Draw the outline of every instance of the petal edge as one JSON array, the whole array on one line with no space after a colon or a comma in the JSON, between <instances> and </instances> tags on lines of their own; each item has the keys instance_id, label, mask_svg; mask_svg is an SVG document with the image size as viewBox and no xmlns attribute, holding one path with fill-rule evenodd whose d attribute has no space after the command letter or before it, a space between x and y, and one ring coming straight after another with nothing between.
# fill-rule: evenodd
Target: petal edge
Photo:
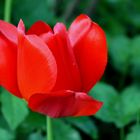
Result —
<instances>
[{"instance_id":1,"label":"petal edge","mask_svg":"<svg viewBox=\"0 0 140 140\"><path fill-rule=\"evenodd\" d=\"M18 82L19 88L23 96L26 100L32 95L37 92L47 92L51 90L55 84L56 81L57 69L56 63L54 58L51 52L48 47L38 36L34 35L27 35L21 34L19 33L20 38L19 36L18 61Z\"/></svg>"},{"instance_id":2,"label":"petal edge","mask_svg":"<svg viewBox=\"0 0 140 140\"><path fill-rule=\"evenodd\" d=\"M102 102L97 101L93 99L85 93L75 92L67 90L68 91L60 91L55 93L41 94L36 94L32 96L31 97L28 104L32 111L38 112L45 115L49 115L51 117L55 118L73 116L87 116L95 114L101 107L102 106Z\"/></svg>"}]
</instances>

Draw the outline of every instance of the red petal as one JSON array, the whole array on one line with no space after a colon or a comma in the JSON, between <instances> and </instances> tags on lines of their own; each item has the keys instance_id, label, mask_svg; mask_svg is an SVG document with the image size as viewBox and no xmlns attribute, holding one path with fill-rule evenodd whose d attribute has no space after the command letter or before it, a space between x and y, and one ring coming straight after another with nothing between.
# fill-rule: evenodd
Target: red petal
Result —
<instances>
[{"instance_id":1,"label":"red petal","mask_svg":"<svg viewBox=\"0 0 140 140\"><path fill-rule=\"evenodd\" d=\"M0 85L7 89L10 92L16 96L20 97L21 99L21 95L18 88L17 81L17 46L16 46L12 43L7 40L4 36L0 35Z\"/></svg>"},{"instance_id":2,"label":"red petal","mask_svg":"<svg viewBox=\"0 0 140 140\"><path fill-rule=\"evenodd\" d=\"M70 40L73 47L79 40L81 40L81 39L83 36L84 35L87 33L91 25L91 19L86 15L82 14L76 18L71 25L69 29Z\"/></svg>"},{"instance_id":3,"label":"red petal","mask_svg":"<svg viewBox=\"0 0 140 140\"><path fill-rule=\"evenodd\" d=\"M40 38L35 35L30 35L24 36L26 35L22 34L21 30L19 28L19 35L18 61L18 82L20 90L23 96L27 101L29 97L35 93L40 92L42 93L50 91L53 87L56 81L56 77L57 71L55 60L51 52L47 46ZM18 25L21 26L22 22Z\"/></svg>"},{"instance_id":4,"label":"red petal","mask_svg":"<svg viewBox=\"0 0 140 140\"><path fill-rule=\"evenodd\" d=\"M101 107L102 105L102 103L93 99L85 93L78 92L76 93L72 91L68 91L60 91L56 93L44 94L36 94L32 96L31 97L29 100L29 106L33 111L41 113L48 116L56 118L60 117L75 116L87 116L95 114Z\"/></svg>"},{"instance_id":5,"label":"red petal","mask_svg":"<svg viewBox=\"0 0 140 140\"><path fill-rule=\"evenodd\" d=\"M16 44L17 44L17 30L15 26L11 24L4 21L0 20L0 33L1 33L10 41Z\"/></svg>"},{"instance_id":6,"label":"red petal","mask_svg":"<svg viewBox=\"0 0 140 140\"><path fill-rule=\"evenodd\" d=\"M85 34L79 33L82 34L81 38L78 37L77 42L73 47L74 47L74 49L75 55L77 60L81 75L83 86L84 91L89 91L96 82L100 79L104 72L107 61L107 47L106 38L104 33L102 29L95 23L93 21L87 33ZM71 31L69 31L69 35L72 39L73 37L74 34L76 39L76 36L80 31L81 28L81 33L82 31L83 33L84 27L78 26L78 25L76 26L80 28L79 29L76 30L71 33ZM81 24L80 22L78 23L77 21L77 24ZM85 28L88 28L86 26L85 24ZM76 31L78 30L78 32ZM70 40L72 41L74 40Z\"/></svg>"},{"instance_id":7,"label":"red petal","mask_svg":"<svg viewBox=\"0 0 140 140\"><path fill-rule=\"evenodd\" d=\"M73 52L72 48L68 39L68 37L65 26L63 24L59 23L54 27L54 34L53 34L49 32L48 34L44 34L42 37L45 41L51 50L53 54L55 57L57 65L58 71L56 84L53 90L55 91L58 90L62 90L66 89L78 91L79 90L81 90L81 84L79 71L76 62Z\"/></svg>"},{"instance_id":8,"label":"red petal","mask_svg":"<svg viewBox=\"0 0 140 140\"><path fill-rule=\"evenodd\" d=\"M38 21L34 23L27 32L27 34L35 34L39 36L40 35L44 33L46 33L50 31L52 32L52 30L50 26L44 22L42 21Z\"/></svg>"}]
</instances>

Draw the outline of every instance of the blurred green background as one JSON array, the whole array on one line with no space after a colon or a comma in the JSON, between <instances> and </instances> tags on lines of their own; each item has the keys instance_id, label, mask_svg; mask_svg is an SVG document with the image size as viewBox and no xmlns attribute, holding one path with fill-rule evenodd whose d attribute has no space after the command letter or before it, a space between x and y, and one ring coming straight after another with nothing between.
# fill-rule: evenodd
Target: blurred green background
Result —
<instances>
[{"instance_id":1,"label":"blurred green background","mask_svg":"<svg viewBox=\"0 0 140 140\"><path fill-rule=\"evenodd\" d=\"M105 30L107 37L109 55L107 68L101 82L100 82L91 90L90 95L104 102L104 106L102 108L95 116L87 117L56 119L53 121L55 140L105 140L103 139L112 140L140 140L140 69L140 0L13 0L12 11L12 17L11 22L16 25L21 17L28 29L35 21L40 20L46 21L48 23L53 27L57 21L64 22L68 28L70 24L79 14L83 13L87 14ZM45 140L46 135L45 116L32 112L26 107L25 103L9 94L1 87L0 92L0 140ZM3 19L4 4L4 0L0 0L0 19Z\"/></svg>"}]
</instances>

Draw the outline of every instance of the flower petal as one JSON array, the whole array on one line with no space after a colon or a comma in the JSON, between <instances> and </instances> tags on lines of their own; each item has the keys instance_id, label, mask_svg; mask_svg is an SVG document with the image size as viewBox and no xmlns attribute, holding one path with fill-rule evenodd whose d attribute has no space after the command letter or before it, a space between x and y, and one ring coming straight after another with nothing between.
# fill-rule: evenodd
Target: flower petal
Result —
<instances>
[{"instance_id":1,"label":"flower petal","mask_svg":"<svg viewBox=\"0 0 140 140\"><path fill-rule=\"evenodd\" d=\"M47 46L40 38L35 35L24 35L22 31L20 30L22 29L21 27L23 23L21 22L20 22L18 27L19 31L19 35L18 54L18 82L20 90L23 96L26 100L32 95L37 92L46 92L50 91L53 87L56 81L57 69L55 60L51 52Z\"/></svg>"},{"instance_id":2,"label":"flower petal","mask_svg":"<svg viewBox=\"0 0 140 140\"><path fill-rule=\"evenodd\" d=\"M19 91L17 81L17 46L16 46L2 35L0 33L0 85L7 89L10 92L16 96L21 98L22 97ZM8 35L8 32L7 33Z\"/></svg>"},{"instance_id":3,"label":"flower petal","mask_svg":"<svg viewBox=\"0 0 140 140\"><path fill-rule=\"evenodd\" d=\"M17 30L15 26L7 22L0 20L0 34L3 34L7 39L13 43L17 44Z\"/></svg>"},{"instance_id":4,"label":"flower petal","mask_svg":"<svg viewBox=\"0 0 140 140\"><path fill-rule=\"evenodd\" d=\"M75 57L74 56L73 50L71 46L68 38L68 34L67 34L65 26L61 23L57 23L55 27L54 28L54 34L50 33L50 32L47 34L45 36L45 33L42 37L45 41L49 47L53 54L55 58L57 64L57 68L58 72L57 75L57 79L55 87L53 89L54 91L58 90L62 90L66 89L78 91L81 90L81 85L79 69L78 68Z\"/></svg>"},{"instance_id":5,"label":"flower petal","mask_svg":"<svg viewBox=\"0 0 140 140\"><path fill-rule=\"evenodd\" d=\"M78 93L71 91L66 90L64 91L58 91L57 93L43 94L36 94L30 97L28 105L33 111L41 113L45 115L50 115L48 116L56 118L60 117L75 116L87 116L95 114L101 107L102 106L102 102L97 101L93 99L85 93L77 92Z\"/></svg>"},{"instance_id":6,"label":"flower petal","mask_svg":"<svg viewBox=\"0 0 140 140\"><path fill-rule=\"evenodd\" d=\"M50 26L44 22L42 21L38 21L34 23L27 32L27 34L35 34L39 36L40 35L44 33L51 32L52 32L52 30Z\"/></svg>"},{"instance_id":7,"label":"flower petal","mask_svg":"<svg viewBox=\"0 0 140 140\"><path fill-rule=\"evenodd\" d=\"M104 32L101 28L100 26L93 22L92 22L90 27L87 32L84 34L80 33L80 28L81 30L81 32L83 32L82 30L85 30L87 30L86 24L85 22L85 27L86 29L83 28L83 29L81 27L80 25L79 26L77 25L77 28L80 27L79 29L75 30L75 33L70 30L69 29L69 34L70 38L73 38L73 36L74 34L76 39L76 35L79 34L81 35L79 39L79 36L76 43L72 43L75 45L73 47L77 61L78 65L80 70L83 87L84 91L87 92L91 89L94 84L100 79L104 72L107 61L107 47L106 38ZM78 23L77 21L77 24L81 24L82 23ZM73 42L73 39L70 41ZM76 31L78 30L78 32Z\"/></svg>"},{"instance_id":8,"label":"flower petal","mask_svg":"<svg viewBox=\"0 0 140 140\"><path fill-rule=\"evenodd\" d=\"M81 39L88 31L91 25L91 19L86 15L82 14L76 18L71 25L69 29L69 35L72 46L74 46L80 39L81 41Z\"/></svg>"}]
</instances>

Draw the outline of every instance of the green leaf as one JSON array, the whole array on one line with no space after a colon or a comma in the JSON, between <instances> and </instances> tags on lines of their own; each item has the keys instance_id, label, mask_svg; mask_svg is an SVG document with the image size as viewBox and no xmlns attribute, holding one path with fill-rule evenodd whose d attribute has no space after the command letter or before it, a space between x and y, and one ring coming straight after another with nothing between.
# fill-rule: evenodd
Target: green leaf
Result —
<instances>
[{"instance_id":1,"label":"green leaf","mask_svg":"<svg viewBox=\"0 0 140 140\"><path fill-rule=\"evenodd\" d=\"M28 140L45 140L45 139L40 132L35 132L31 134L30 133Z\"/></svg>"},{"instance_id":2,"label":"green leaf","mask_svg":"<svg viewBox=\"0 0 140 140\"><path fill-rule=\"evenodd\" d=\"M2 112L4 117L8 123L11 129L13 130L17 128L23 121L28 114L28 110L26 106L24 101L12 95L5 90L4 89L1 95L2 103Z\"/></svg>"},{"instance_id":3,"label":"green leaf","mask_svg":"<svg viewBox=\"0 0 140 140\"><path fill-rule=\"evenodd\" d=\"M121 35L114 37L110 40L109 45L109 53L111 57L112 64L115 68L121 72L124 72L122 73L126 72L127 68L130 64L131 48L131 41L125 36L122 35L120 36Z\"/></svg>"},{"instance_id":4,"label":"green leaf","mask_svg":"<svg viewBox=\"0 0 140 140\"><path fill-rule=\"evenodd\" d=\"M132 127L131 132L127 135L126 140L140 140L140 125L136 125Z\"/></svg>"},{"instance_id":5,"label":"green leaf","mask_svg":"<svg viewBox=\"0 0 140 140\"><path fill-rule=\"evenodd\" d=\"M99 110L95 116L96 117L102 120L103 121L107 122L111 122L114 121L114 120L116 113L114 110L115 103L118 101L118 95L116 90L110 85L108 85L104 83L99 83L97 84L96 84L94 88L91 90L91 94L90 95L94 98L98 100L103 102L104 103L102 108Z\"/></svg>"},{"instance_id":6,"label":"green leaf","mask_svg":"<svg viewBox=\"0 0 140 140\"><path fill-rule=\"evenodd\" d=\"M139 98L140 100L140 90L136 85L132 85L123 90L121 94L117 94L119 93L110 85L108 85L104 83L99 83L92 89L91 94L94 97L92 98L98 99L98 100L103 102L104 103L102 108L99 110L95 116L103 121L108 122L113 122L119 128L123 127L128 124L132 121L136 119L136 117L135 117L137 113L140 109Z\"/></svg>"},{"instance_id":7,"label":"green leaf","mask_svg":"<svg viewBox=\"0 0 140 140\"><path fill-rule=\"evenodd\" d=\"M8 131L2 128L0 128L0 140L13 140L14 136Z\"/></svg>"},{"instance_id":8,"label":"green leaf","mask_svg":"<svg viewBox=\"0 0 140 140\"><path fill-rule=\"evenodd\" d=\"M131 5L131 9L130 11L128 7L127 11L128 9L128 15L129 19L128 23L134 26L135 29L136 27L136 30L140 29L140 14L139 16L140 10L140 1L139 0L135 0L135 2L133 1L129 1L129 5Z\"/></svg>"},{"instance_id":9,"label":"green leaf","mask_svg":"<svg viewBox=\"0 0 140 140\"><path fill-rule=\"evenodd\" d=\"M9 126L7 122L2 114L0 114L0 127L4 129L9 129Z\"/></svg>"},{"instance_id":10,"label":"green leaf","mask_svg":"<svg viewBox=\"0 0 140 140\"><path fill-rule=\"evenodd\" d=\"M139 16L140 16L139 14L140 10L134 13L131 12L129 15L130 21L133 25L134 23L134 25L136 28L140 28L140 20Z\"/></svg>"},{"instance_id":11,"label":"green leaf","mask_svg":"<svg viewBox=\"0 0 140 140\"><path fill-rule=\"evenodd\" d=\"M66 121L73 125L74 126L78 128L85 133L91 137L95 139L99 138L98 137L98 130L95 125L93 121L88 117L79 117L73 118L75 117L71 118L66 118Z\"/></svg>"},{"instance_id":12,"label":"green leaf","mask_svg":"<svg viewBox=\"0 0 140 140\"><path fill-rule=\"evenodd\" d=\"M79 135L78 131L68 124L65 123L61 120L53 119L53 123L54 137L55 140L81 140L80 133Z\"/></svg>"},{"instance_id":13,"label":"green leaf","mask_svg":"<svg viewBox=\"0 0 140 140\"><path fill-rule=\"evenodd\" d=\"M132 41L132 48L133 48L131 52L132 54L132 58L131 63L132 73L133 77L137 79L140 78L140 46L139 48L140 40L140 36L136 36Z\"/></svg>"},{"instance_id":14,"label":"green leaf","mask_svg":"<svg viewBox=\"0 0 140 140\"><path fill-rule=\"evenodd\" d=\"M46 127L46 120L45 116L38 113L32 112L31 111L24 121L21 126L22 132L26 133L31 132L35 129L37 130L40 129L38 130L42 129L43 130L44 129L45 131Z\"/></svg>"},{"instance_id":15,"label":"green leaf","mask_svg":"<svg viewBox=\"0 0 140 140\"><path fill-rule=\"evenodd\" d=\"M121 94L120 99L116 105L116 112L118 112L118 115L115 122L118 127L123 127L128 124L132 121L136 119L137 113L139 112L140 108L139 99L140 101L140 90L136 85L132 85L128 87L124 89L124 90Z\"/></svg>"},{"instance_id":16,"label":"green leaf","mask_svg":"<svg viewBox=\"0 0 140 140\"><path fill-rule=\"evenodd\" d=\"M140 109L140 88L136 85L132 85L128 87L122 92L121 96L122 102L124 113L124 114L128 114L129 115L137 113Z\"/></svg>"}]
</instances>

